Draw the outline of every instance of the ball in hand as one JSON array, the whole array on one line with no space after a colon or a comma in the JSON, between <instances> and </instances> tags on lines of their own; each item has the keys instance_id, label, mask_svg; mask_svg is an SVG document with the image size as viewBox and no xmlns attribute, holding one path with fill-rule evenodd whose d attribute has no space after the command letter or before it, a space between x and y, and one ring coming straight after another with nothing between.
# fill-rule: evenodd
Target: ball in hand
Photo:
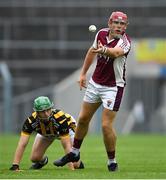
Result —
<instances>
[{"instance_id":1,"label":"ball in hand","mask_svg":"<svg viewBox=\"0 0 166 180\"><path fill-rule=\"evenodd\" d=\"M90 33L91 32L95 32L97 29L95 25L90 25L89 28Z\"/></svg>"}]
</instances>

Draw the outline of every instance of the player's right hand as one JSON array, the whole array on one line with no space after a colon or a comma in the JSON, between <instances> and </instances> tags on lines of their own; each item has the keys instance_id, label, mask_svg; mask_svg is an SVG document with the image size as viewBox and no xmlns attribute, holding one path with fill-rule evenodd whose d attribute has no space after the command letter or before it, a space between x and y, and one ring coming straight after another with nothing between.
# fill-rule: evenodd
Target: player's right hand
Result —
<instances>
[{"instance_id":1,"label":"player's right hand","mask_svg":"<svg viewBox=\"0 0 166 180\"><path fill-rule=\"evenodd\" d=\"M86 86L86 82L84 81L78 81L80 88L81 91L83 88L88 88Z\"/></svg>"},{"instance_id":2,"label":"player's right hand","mask_svg":"<svg viewBox=\"0 0 166 180\"><path fill-rule=\"evenodd\" d=\"M85 75L81 75L79 81L78 82L80 89L81 91L82 89L83 88L87 88L86 83L86 76Z\"/></svg>"},{"instance_id":3,"label":"player's right hand","mask_svg":"<svg viewBox=\"0 0 166 180\"><path fill-rule=\"evenodd\" d=\"M20 169L19 170L19 165L17 164L12 164L12 166L8 169L14 171L19 171Z\"/></svg>"}]
</instances>

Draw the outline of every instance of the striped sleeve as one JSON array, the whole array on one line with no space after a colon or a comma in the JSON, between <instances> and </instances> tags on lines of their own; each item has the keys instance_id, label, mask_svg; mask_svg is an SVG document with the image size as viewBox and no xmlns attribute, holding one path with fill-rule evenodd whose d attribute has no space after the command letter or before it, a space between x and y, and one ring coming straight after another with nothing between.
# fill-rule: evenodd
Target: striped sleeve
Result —
<instances>
[{"instance_id":1,"label":"striped sleeve","mask_svg":"<svg viewBox=\"0 0 166 180\"><path fill-rule=\"evenodd\" d=\"M21 132L21 136L29 136L31 134L23 131L22 131Z\"/></svg>"},{"instance_id":2,"label":"striped sleeve","mask_svg":"<svg viewBox=\"0 0 166 180\"><path fill-rule=\"evenodd\" d=\"M27 118L23 125L22 130L23 133L26 134L31 134L33 131L33 129L31 125L32 122L30 118Z\"/></svg>"},{"instance_id":3,"label":"striped sleeve","mask_svg":"<svg viewBox=\"0 0 166 180\"><path fill-rule=\"evenodd\" d=\"M117 45L118 46L122 48L124 52L124 54L128 53L130 51L131 45L131 44L126 35L123 35L121 39L119 41Z\"/></svg>"},{"instance_id":4,"label":"striped sleeve","mask_svg":"<svg viewBox=\"0 0 166 180\"><path fill-rule=\"evenodd\" d=\"M96 35L93 43L92 46L94 49L97 49L97 38L99 33L99 31Z\"/></svg>"}]
</instances>

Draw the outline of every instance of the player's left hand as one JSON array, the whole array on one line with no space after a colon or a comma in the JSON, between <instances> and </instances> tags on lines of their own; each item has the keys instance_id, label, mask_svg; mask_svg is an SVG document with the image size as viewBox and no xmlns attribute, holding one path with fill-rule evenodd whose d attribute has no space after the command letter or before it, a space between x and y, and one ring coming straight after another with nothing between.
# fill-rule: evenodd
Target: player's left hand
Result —
<instances>
[{"instance_id":1,"label":"player's left hand","mask_svg":"<svg viewBox=\"0 0 166 180\"><path fill-rule=\"evenodd\" d=\"M93 49L92 52L96 53L103 54L106 52L107 48L104 46L102 44L99 40L98 43L97 49Z\"/></svg>"}]
</instances>

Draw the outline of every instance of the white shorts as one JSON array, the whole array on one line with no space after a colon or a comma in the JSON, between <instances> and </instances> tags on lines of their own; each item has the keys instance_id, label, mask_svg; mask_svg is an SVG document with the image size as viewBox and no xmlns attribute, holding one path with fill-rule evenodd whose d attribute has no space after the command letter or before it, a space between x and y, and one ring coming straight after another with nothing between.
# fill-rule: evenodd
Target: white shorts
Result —
<instances>
[{"instance_id":1,"label":"white shorts","mask_svg":"<svg viewBox=\"0 0 166 180\"><path fill-rule=\"evenodd\" d=\"M121 103L124 87L114 86L116 87L110 87L101 85L96 83L91 79L90 80L85 93L83 101L84 100L86 102L93 103L102 102L104 108L106 108L110 110L117 111L118 111Z\"/></svg>"},{"instance_id":2,"label":"white shorts","mask_svg":"<svg viewBox=\"0 0 166 180\"><path fill-rule=\"evenodd\" d=\"M45 139L49 141L54 141L56 139L60 139L60 137L56 136L44 136L38 133L37 134L35 138L36 139ZM72 143L74 138L75 132L71 129L69 129L69 134L71 141Z\"/></svg>"}]
</instances>

